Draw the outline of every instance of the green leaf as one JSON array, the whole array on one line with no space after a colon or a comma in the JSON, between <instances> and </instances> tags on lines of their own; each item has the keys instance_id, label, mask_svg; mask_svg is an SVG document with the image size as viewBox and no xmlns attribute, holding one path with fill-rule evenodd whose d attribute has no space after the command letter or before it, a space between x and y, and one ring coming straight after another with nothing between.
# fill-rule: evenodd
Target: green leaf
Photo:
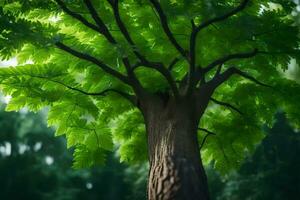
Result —
<instances>
[{"instance_id":1,"label":"green leaf","mask_svg":"<svg viewBox=\"0 0 300 200\"><path fill-rule=\"evenodd\" d=\"M144 97L154 97L149 99L164 103L161 109L173 104L174 95L169 82L174 81L182 97L188 87L191 59L178 53L178 46L190 52L191 20L197 26L215 17L222 16L236 8L241 1L233 0L200 1L196 0L171 0L159 1L173 37L165 33L166 29L161 22L150 1L138 0L119 1L119 13L128 33L125 38L115 18L112 7L107 1L92 2L110 34L100 34L66 13L53 1L44 1L40 0L30 1L0 1L0 59L4 60L16 57L18 61L18 67L0 68L0 89L6 95L13 96L5 110L14 111L25 107L32 111L36 111L48 106L48 125L56 127L56 135L66 135L68 147L75 147L75 168L88 167L104 160L105 151L117 150L122 161L133 163L146 160L147 156L146 127L147 113L151 113L152 106L147 106ZM195 53L196 71L225 56L258 49L259 53L255 56L245 59L234 59L222 64L221 74L233 66L254 77L261 82L272 85L273 89L262 87L236 74L214 90L213 97L221 101L229 103L241 110L242 116L232 109L210 102L200 121L200 125L218 134L209 138L203 147L201 153L205 163L213 162L216 168L224 173L238 167L247 154L251 153L263 137L261 130L262 125L272 126L273 116L279 108L285 112L297 129L300 123L299 97L300 91L299 84L294 80L287 80L282 73L289 68L291 58L300 61L299 40L299 30L295 14L298 6L292 1L282 0L252 0L244 9L232 16L201 29L196 40ZM83 1L68 1L63 1L70 10L79 14L94 26L96 26ZM202 78L201 84L195 84L200 88L211 81L216 73L217 66ZM137 96L134 105L124 97L124 93ZM179 59L170 72L166 70L175 58ZM131 68L138 66L131 75L127 73L129 63ZM205 138L204 133L198 132L199 142ZM125 78L125 83L113 74L118 74ZM208 97L211 93L203 93L201 97ZM59 44L64 44L68 48L60 48ZM198 104L192 102L190 106Z\"/></svg>"}]
</instances>

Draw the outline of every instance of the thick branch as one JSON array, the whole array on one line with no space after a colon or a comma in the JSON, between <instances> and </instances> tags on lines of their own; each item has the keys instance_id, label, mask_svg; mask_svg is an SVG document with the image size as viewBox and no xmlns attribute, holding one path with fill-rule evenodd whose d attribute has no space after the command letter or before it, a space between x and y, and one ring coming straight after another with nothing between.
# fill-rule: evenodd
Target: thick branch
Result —
<instances>
[{"instance_id":1,"label":"thick branch","mask_svg":"<svg viewBox=\"0 0 300 200\"><path fill-rule=\"evenodd\" d=\"M114 44L118 43L116 41L110 33L106 26L102 20L98 15L90 0L84 0L84 2L88 9L91 15L98 26L94 26L96 25L90 23L83 17L75 12L74 12L67 8L63 1L59 0L55 0L60 6L63 10L65 12L76 19L83 23L85 25L89 27L98 32L106 38L110 43ZM89 55L78 52L63 44L59 42L60 43L56 43L56 46L61 49L77 57L94 63L101 67L104 71L110 74L128 84L129 82L125 76L118 72L114 70L110 67L105 64L101 61Z\"/></svg>"},{"instance_id":2,"label":"thick branch","mask_svg":"<svg viewBox=\"0 0 300 200\"><path fill-rule=\"evenodd\" d=\"M113 9L115 19L118 26L121 32L127 41L131 46L133 49L134 54L138 57L141 61L146 62L146 60L144 56L140 54L137 50L136 45L132 39L124 23L121 18L119 11L119 0L106 0L109 2Z\"/></svg>"},{"instance_id":3,"label":"thick branch","mask_svg":"<svg viewBox=\"0 0 300 200\"><path fill-rule=\"evenodd\" d=\"M93 63L100 67L102 70L125 83L129 85L131 85L131 83L128 78L128 77L115 70L101 61L92 56L91 55L80 52L73 49L60 42L57 42L55 45L60 49L76 57Z\"/></svg>"},{"instance_id":4,"label":"thick branch","mask_svg":"<svg viewBox=\"0 0 300 200\"><path fill-rule=\"evenodd\" d=\"M242 0L242 1L239 5L239 6L234 9L233 10L229 12L224 14L225 15L218 16L216 17L203 22L203 23L198 26L195 31L198 32L205 28L206 27L212 25L214 23L219 22L225 20L234 15L240 12L245 9L247 5L250 1L251 0Z\"/></svg>"},{"instance_id":5,"label":"thick branch","mask_svg":"<svg viewBox=\"0 0 300 200\"><path fill-rule=\"evenodd\" d=\"M201 150L205 143L208 137L208 136L212 135L216 135L216 134L206 129L202 128L198 128L198 130L202 131L207 133L202 141L200 146L200 150Z\"/></svg>"},{"instance_id":6,"label":"thick branch","mask_svg":"<svg viewBox=\"0 0 300 200\"><path fill-rule=\"evenodd\" d=\"M211 82L214 86L215 88L217 87L229 79L232 75L236 74L241 76L257 84L265 87L272 88L272 86L265 84L261 82L245 72L242 71L234 67L228 68L225 72L211 80Z\"/></svg>"},{"instance_id":7,"label":"thick branch","mask_svg":"<svg viewBox=\"0 0 300 200\"><path fill-rule=\"evenodd\" d=\"M131 80L132 83L136 85L137 88L141 88L141 87L138 80L135 76L134 71L139 65L149 66L153 68L156 68L156 63L149 62L143 55L138 52L136 44L135 44L130 35L124 23L121 18L119 8L119 0L107 0L108 2L111 6L113 10L114 16L117 24L121 32L126 40L131 46L133 52L140 61L140 63L139 64L132 67L129 63L129 62L128 58L123 58L123 62L126 68L128 75ZM170 81L172 77L167 75L166 78ZM173 85L171 87L174 89ZM164 74L162 75L166 75L167 74Z\"/></svg>"},{"instance_id":8,"label":"thick branch","mask_svg":"<svg viewBox=\"0 0 300 200\"><path fill-rule=\"evenodd\" d=\"M177 98L179 96L179 92L175 81L172 76L169 70L161 63L139 63L133 68L135 69L142 66L149 68L155 69L156 70L162 74L165 77L169 84L172 90L175 97Z\"/></svg>"},{"instance_id":9,"label":"thick branch","mask_svg":"<svg viewBox=\"0 0 300 200\"><path fill-rule=\"evenodd\" d=\"M103 34L109 42L113 44L113 45L117 44L117 42L112 35L103 21L97 13L97 12L92 3L91 0L84 0L85 3L90 13L94 20L101 30L101 34ZM132 68L130 64L129 59L128 57L124 57L123 56L122 61L126 69L128 76L128 78L133 88L137 94L140 94L142 88L138 80L133 72ZM120 18L118 22L122 23L123 27L127 31L121 20ZM115 3L118 4L118 2L119 1L115 0ZM118 13L118 6L117 8L116 7ZM141 55L140 58L143 58Z\"/></svg>"},{"instance_id":10,"label":"thick branch","mask_svg":"<svg viewBox=\"0 0 300 200\"><path fill-rule=\"evenodd\" d=\"M107 89L97 94L101 94L101 93L105 95L105 93L112 92L113 92L119 95L128 100L134 105L138 104L137 103L137 97L133 95L127 94L129 93L124 92L114 89Z\"/></svg>"},{"instance_id":11,"label":"thick branch","mask_svg":"<svg viewBox=\"0 0 300 200\"><path fill-rule=\"evenodd\" d=\"M113 92L118 94L129 101L133 104L136 105L136 100L137 102L136 96L128 94L128 93L120 91L116 89L107 89L101 92L87 92L78 88L70 86L60 81L51 79L52 78L42 76L30 75L29 76L34 78L45 79L51 82L59 84L71 90L76 91L82 94L90 96L104 96L109 92Z\"/></svg>"},{"instance_id":12,"label":"thick branch","mask_svg":"<svg viewBox=\"0 0 300 200\"><path fill-rule=\"evenodd\" d=\"M219 104L219 105L227 107L239 113L239 114L243 115L243 114L239 109L228 103L222 102L217 100L213 98L210 98L210 100L217 104Z\"/></svg>"},{"instance_id":13,"label":"thick branch","mask_svg":"<svg viewBox=\"0 0 300 200\"><path fill-rule=\"evenodd\" d=\"M215 77L219 75L221 71L223 64L231 60L238 59L243 59L250 58L255 56L260 52L256 49L252 50L254 51L241 53L232 54L225 56L214 61L208 65L204 68L198 68L198 70L196 70L195 75L194 74L196 80L195 83L197 84L200 80L200 79L204 77L206 73L218 66L218 68L216 72Z\"/></svg>"},{"instance_id":14,"label":"thick branch","mask_svg":"<svg viewBox=\"0 0 300 200\"><path fill-rule=\"evenodd\" d=\"M55 0L56 2L60 7L63 11L72 17L76 19L86 26L92 29L97 32L101 33L102 35L102 30L100 28L93 24L89 22L81 15L77 13L70 10L62 0Z\"/></svg>"},{"instance_id":15,"label":"thick branch","mask_svg":"<svg viewBox=\"0 0 300 200\"><path fill-rule=\"evenodd\" d=\"M191 62L190 64L191 70L190 68L191 73L193 73L195 69L196 61L196 41L197 33L196 26L193 20L191 20L192 28L192 32L190 38L190 58Z\"/></svg>"},{"instance_id":16,"label":"thick branch","mask_svg":"<svg viewBox=\"0 0 300 200\"><path fill-rule=\"evenodd\" d=\"M223 64L220 64L217 69L215 75L216 76L220 75L220 74L222 70Z\"/></svg>"},{"instance_id":17,"label":"thick branch","mask_svg":"<svg viewBox=\"0 0 300 200\"><path fill-rule=\"evenodd\" d=\"M196 40L198 32L197 33L197 28L193 20L191 20L192 27L192 31L190 37L190 69L187 75L188 80L188 84L187 95L190 95L192 92L195 86L196 84L197 86L196 66L196 42L197 42ZM199 72L198 72L199 74L201 73ZM199 68L201 68L200 66Z\"/></svg>"},{"instance_id":18,"label":"thick branch","mask_svg":"<svg viewBox=\"0 0 300 200\"><path fill-rule=\"evenodd\" d=\"M104 63L102 61L91 56L77 51L59 42L55 44L59 48L81 59L89 61L99 66L102 70L111 75L117 78L123 82L133 87L136 94L141 94L143 89L138 80L133 72L131 65L130 67L129 57L123 57L122 60L125 66L128 76L126 76ZM118 43L110 32L105 24L98 14L95 8L90 0L83 0L90 14L94 20L96 22L97 26L93 24L88 22L85 18L67 8L67 7L62 0L55 0L66 13L78 20L87 26L98 32L106 38L111 44L115 45ZM142 56L139 57L142 58Z\"/></svg>"},{"instance_id":19,"label":"thick branch","mask_svg":"<svg viewBox=\"0 0 300 200\"><path fill-rule=\"evenodd\" d=\"M150 0L150 1L154 7L159 16L162 27L165 33L170 41L173 45L183 57L187 58L187 54L186 52L180 45L175 38L169 27L167 18L164 12L163 11L161 6L158 0Z\"/></svg>"},{"instance_id":20,"label":"thick branch","mask_svg":"<svg viewBox=\"0 0 300 200\"><path fill-rule=\"evenodd\" d=\"M100 33L105 36L110 43L115 44L116 44L116 42L112 35L110 33L104 22L102 20L97 13L97 12L92 4L93 3L89 0L84 0L84 2L88 9L92 17L98 26L99 28Z\"/></svg>"},{"instance_id":21,"label":"thick branch","mask_svg":"<svg viewBox=\"0 0 300 200\"><path fill-rule=\"evenodd\" d=\"M190 62L189 83L188 94L189 92L190 94L194 87L203 75L202 76L202 71L199 71L195 72L196 64L196 46L197 36L200 31L206 27L213 24L214 23L222 21L234 15L243 10L250 1L251 0L243 0L238 7L237 7L231 11L225 14L205 21L198 26L197 27L192 19L191 23L192 21L192 32L190 38ZM195 75L196 72L199 75Z\"/></svg>"},{"instance_id":22,"label":"thick branch","mask_svg":"<svg viewBox=\"0 0 300 200\"><path fill-rule=\"evenodd\" d=\"M204 73L208 72L209 71L215 67L219 65L222 65L231 60L240 59L244 59L253 57L257 55L258 53L258 49L254 49L253 51L249 52L240 53L232 54L225 56L216 60L208 65L203 69Z\"/></svg>"},{"instance_id":23,"label":"thick branch","mask_svg":"<svg viewBox=\"0 0 300 200\"><path fill-rule=\"evenodd\" d=\"M175 57L169 65L168 68L169 71L172 71L174 67L177 63L177 61L178 63L180 59L177 57L176 58Z\"/></svg>"}]
</instances>

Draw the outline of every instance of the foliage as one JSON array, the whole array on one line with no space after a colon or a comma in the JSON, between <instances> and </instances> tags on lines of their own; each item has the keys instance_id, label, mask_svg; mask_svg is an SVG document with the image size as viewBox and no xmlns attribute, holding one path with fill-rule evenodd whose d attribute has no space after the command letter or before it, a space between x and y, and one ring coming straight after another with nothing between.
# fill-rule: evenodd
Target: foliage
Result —
<instances>
[{"instance_id":1,"label":"foliage","mask_svg":"<svg viewBox=\"0 0 300 200\"><path fill-rule=\"evenodd\" d=\"M65 150L66 143L64 137L54 138L54 131L44 124L44 113L32 114L23 110L21 113L13 112L4 112L4 106L1 104L0 117L0 174L1 178L0 187L0 199L23 200L78 200L85 199L89 200L104 199L111 200L120 199L144 199L144 193L146 185L146 166L132 166L135 168L129 168L125 165L118 162L118 157L109 153L106 167L81 170L74 170L70 169L72 162L72 154L70 150Z\"/></svg>"},{"instance_id":2,"label":"foliage","mask_svg":"<svg viewBox=\"0 0 300 200\"><path fill-rule=\"evenodd\" d=\"M223 81L221 86L216 88L213 97L223 102L229 102L240 110L242 116L234 109L229 109L210 103L200 123L202 127L217 134L208 139L201 152L207 163L213 160L216 167L224 173L241 164L242 159L253 150L255 146L264 136L261 130L261 124L272 124L272 117L278 108L284 110L292 123L299 127L300 112L298 104L300 97L300 86L294 81L283 78L281 71L287 69L291 58L300 61L298 30L291 15L296 6L292 1L282 0L273 0L271 5L269 0L238 1L234 0L203 1L193 0L167 0L161 1L133 0L119 1L65 1L58 0L10 1L3 0L0 5L0 55L2 59L17 57L19 66L12 68L4 68L0 70L0 85L3 92L13 97L6 110L20 110L23 106L35 111L47 106L51 108L48 117L48 124L57 128L56 135L66 135L69 147L75 146L74 164L75 168L91 166L105 160L105 152L113 150L114 143L119 149L122 160L133 161L147 158L145 148L146 144L142 114L132 106L137 103L133 96L136 92L136 87L132 87L132 75L128 67L137 64L134 73L145 90L150 93L167 93L176 95L176 89L190 71L189 58L183 50L190 49L190 38L191 30L231 11L240 8L236 13L203 27L196 39L195 53L196 71L205 66L212 66L202 81L216 80L214 74L219 71L222 77L229 73L240 75ZM220 67L215 66L213 61L226 55L232 55L223 60L219 61ZM163 34L169 28L162 24L165 15L171 34ZM236 73L231 66L243 70L244 73ZM164 12L160 13L155 2L159 4ZM199 131L199 141L205 137ZM273 86L268 88L265 84Z\"/></svg>"},{"instance_id":3,"label":"foliage","mask_svg":"<svg viewBox=\"0 0 300 200\"><path fill-rule=\"evenodd\" d=\"M294 131L287 121L286 116L282 113L278 113L276 117L276 121L274 125L271 129L267 128L266 132L267 134L260 145L256 148L254 155L248 157L237 172L231 174L222 181L220 177L214 172L209 173L209 179L211 183L212 193L215 197L212 199L231 199L235 200L244 199L262 199L266 200L273 199L297 199L300 180L299 172L300 162L299 158L300 148L300 133Z\"/></svg>"}]
</instances>

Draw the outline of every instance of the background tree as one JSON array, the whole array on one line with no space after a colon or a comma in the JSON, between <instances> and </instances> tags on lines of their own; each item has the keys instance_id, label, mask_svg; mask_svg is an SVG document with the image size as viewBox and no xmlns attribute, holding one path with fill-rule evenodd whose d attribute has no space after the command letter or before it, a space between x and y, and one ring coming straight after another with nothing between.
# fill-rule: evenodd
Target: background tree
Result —
<instances>
[{"instance_id":1,"label":"background tree","mask_svg":"<svg viewBox=\"0 0 300 200\"><path fill-rule=\"evenodd\" d=\"M271 129L267 128L266 132L266 136L256 150L254 154L248 157L238 171L232 173L226 177L221 177L210 169L208 175L211 182L210 184L213 191L213 199L223 200L228 199L238 200L243 199L262 199L266 200L273 199L298 199L298 189L300 186L300 175L299 171L300 163L299 155L300 147L300 133L294 131L287 121L285 115L282 113L278 113L276 117L276 121L274 125Z\"/></svg>"},{"instance_id":2,"label":"background tree","mask_svg":"<svg viewBox=\"0 0 300 200\"><path fill-rule=\"evenodd\" d=\"M111 154L108 157L107 165L99 168L76 170L71 169L72 159L71 150L67 151L65 147L66 145L64 138L54 138L52 129L46 127L44 123L44 114L40 113L36 114L22 111L21 113L9 112L4 112L4 106L2 103L0 113L0 174L1 178L0 187L0 199L22 200L79 200L83 199L92 200L104 199L111 200L136 200L145 199L145 182L147 168L144 166L133 166L129 168L125 165L119 163L116 156Z\"/></svg>"},{"instance_id":3,"label":"background tree","mask_svg":"<svg viewBox=\"0 0 300 200\"><path fill-rule=\"evenodd\" d=\"M57 127L56 135L66 134L69 146L75 146L74 165L78 169L105 161L105 151L113 150L113 144L118 144L122 160L134 162L148 158L150 163L148 190L148 199L209 199L206 177L199 151L206 162L213 161L216 168L224 172L238 166L247 153L253 151L254 147L263 137L261 127L262 123L271 124L273 115L280 106L295 125L299 125L299 86L296 82L282 77L281 70L286 69L291 58L299 59L298 39L298 30L291 15L296 6L292 1L280 0L240 0L215 1L181 0L136 0L120 1L116 0L98 1L86 0L20 1L2 1L0 14L1 34L1 55L4 60L16 55L19 67L0 70L0 84L3 91L13 98L6 110L17 110L25 106L32 110L37 110L45 106L50 106L48 123Z\"/></svg>"}]
</instances>

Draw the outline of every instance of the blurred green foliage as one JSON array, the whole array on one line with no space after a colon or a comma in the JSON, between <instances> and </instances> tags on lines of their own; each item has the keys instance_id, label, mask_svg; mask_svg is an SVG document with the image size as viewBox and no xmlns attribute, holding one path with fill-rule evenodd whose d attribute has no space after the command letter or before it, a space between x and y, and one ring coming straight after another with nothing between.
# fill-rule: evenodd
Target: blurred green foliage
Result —
<instances>
[{"instance_id":1,"label":"blurred green foliage","mask_svg":"<svg viewBox=\"0 0 300 200\"><path fill-rule=\"evenodd\" d=\"M299 198L300 180L300 132L295 131L288 122L284 113L278 113L276 117L276 121L272 129L266 128L266 136L261 143L256 149L254 155L249 155L239 170L233 172L225 177L218 175L211 167L208 171L212 199L219 200L283 200L281 199L295 200Z\"/></svg>"},{"instance_id":2,"label":"blurred green foliage","mask_svg":"<svg viewBox=\"0 0 300 200\"><path fill-rule=\"evenodd\" d=\"M128 166L119 163L116 155L110 154L107 160L107 165L101 167L82 170L74 170L70 168L72 161L72 152L65 149L66 143L63 137L53 138L53 130L46 127L43 122L44 114L34 114L27 112L4 112L2 105L0 115L0 199L23 200L79 200L83 199L92 200L104 199L109 200L141 200L145 199L147 168L146 164ZM300 186L300 157L300 133L295 131L289 124L284 114L278 113L273 128L264 127L266 135L261 144L257 146L254 154L247 156L240 169L223 177L211 167L207 165L207 170L212 200L275 200L287 199L292 200L297 199ZM11 145L7 153L7 143Z\"/></svg>"},{"instance_id":3,"label":"blurred green foliage","mask_svg":"<svg viewBox=\"0 0 300 200\"><path fill-rule=\"evenodd\" d=\"M116 156L110 153L107 159L107 165L100 168L77 170L71 169L72 161L72 150L66 150L66 143L63 137L54 138L54 130L46 127L44 123L45 119L44 113L34 114L23 110L19 113L15 112L4 112L4 106L2 103L0 111L0 199L7 200L97 200L101 199L110 200L136 200L145 199L147 165L132 166L130 169L125 164L120 164Z\"/></svg>"}]
</instances>

